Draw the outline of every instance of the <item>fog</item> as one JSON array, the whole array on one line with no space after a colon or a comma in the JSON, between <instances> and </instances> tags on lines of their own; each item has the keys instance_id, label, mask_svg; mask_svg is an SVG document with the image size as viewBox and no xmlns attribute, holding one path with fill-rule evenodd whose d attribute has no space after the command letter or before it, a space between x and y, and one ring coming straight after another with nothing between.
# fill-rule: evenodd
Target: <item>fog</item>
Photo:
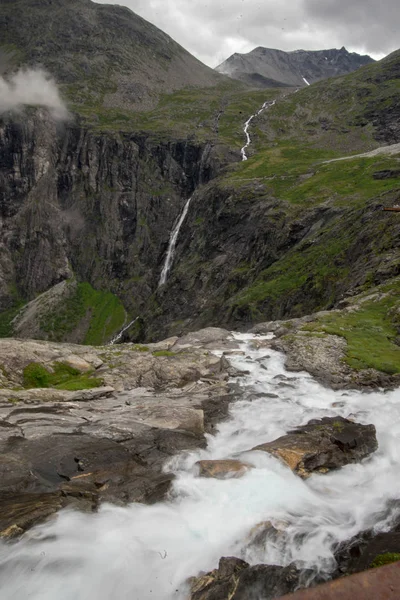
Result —
<instances>
[{"instance_id":1,"label":"fog","mask_svg":"<svg viewBox=\"0 0 400 600\"><path fill-rule=\"evenodd\" d=\"M26 70L21 70L8 78L0 77L0 114L12 110L19 110L26 105L46 107L50 110L54 118L61 120L67 118L68 112L62 100L57 86L53 79L45 72L39 69L28 69Z\"/></svg>"}]
</instances>

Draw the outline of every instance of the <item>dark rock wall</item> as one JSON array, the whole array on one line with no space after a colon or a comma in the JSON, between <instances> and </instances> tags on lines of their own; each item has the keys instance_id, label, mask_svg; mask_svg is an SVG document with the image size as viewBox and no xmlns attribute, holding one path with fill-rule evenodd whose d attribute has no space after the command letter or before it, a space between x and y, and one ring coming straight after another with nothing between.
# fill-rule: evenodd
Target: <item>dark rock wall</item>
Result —
<instances>
[{"instance_id":1,"label":"dark rock wall","mask_svg":"<svg viewBox=\"0 0 400 600\"><path fill-rule=\"evenodd\" d=\"M117 133L96 133L85 129L74 123L62 125L54 123L44 110L36 110L27 115L3 120L0 124L0 311L9 308L17 298L28 300L74 273L80 279L117 293L131 310L139 308L156 286L171 229L185 202L197 185L215 176L220 160L213 157L214 149L208 144L201 145L179 140L165 142L142 135L124 135Z\"/></svg>"}]
</instances>

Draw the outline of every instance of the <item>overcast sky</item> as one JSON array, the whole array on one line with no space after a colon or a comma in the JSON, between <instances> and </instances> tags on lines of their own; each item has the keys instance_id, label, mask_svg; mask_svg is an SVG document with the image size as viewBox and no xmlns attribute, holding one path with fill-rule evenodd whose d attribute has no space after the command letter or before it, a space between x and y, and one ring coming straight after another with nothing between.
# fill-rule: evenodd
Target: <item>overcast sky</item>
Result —
<instances>
[{"instance_id":1,"label":"overcast sky","mask_svg":"<svg viewBox=\"0 0 400 600\"><path fill-rule=\"evenodd\" d=\"M246 53L258 46L263 46L285 50L338 48L345 46L348 50L371 54L378 59L400 47L400 0L118 0L95 0L102 3L125 5L166 32L198 58L213 68L235 52Z\"/></svg>"}]
</instances>

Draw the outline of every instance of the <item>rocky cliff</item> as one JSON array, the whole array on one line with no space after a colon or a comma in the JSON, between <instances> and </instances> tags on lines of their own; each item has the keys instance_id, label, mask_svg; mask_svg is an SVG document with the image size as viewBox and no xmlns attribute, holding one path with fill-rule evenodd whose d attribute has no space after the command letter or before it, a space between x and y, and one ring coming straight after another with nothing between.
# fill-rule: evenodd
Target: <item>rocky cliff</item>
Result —
<instances>
[{"instance_id":1,"label":"rocky cliff","mask_svg":"<svg viewBox=\"0 0 400 600\"><path fill-rule=\"evenodd\" d=\"M289 52L262 47L258 47L246 54L235 53L215 69L220 73L256 87L265 88L287 86L302 87L327 78L350 73L361 67L374 62L371 57L348 52L345 48L316 51L300 50Z\"/></svg>"},{"instance_id":2,"label":"rocky cliff","mask_svg":"<svg viewBox=\"0 0 400 600\"><path fill-rule=\"evenodd\" d=\"M0 290L1 310L5 311L48 290L63 281L77 278L101 289L117 294L131 313L140 313L149 296L156 288L171 228L185 201L197 186L210 180L219 169L221 157L214 155L212 146L184 140L161 141L144 134L109 134L95 133L76 123L58 124L43 110L32 110L29 114L3 119L0 128L1 163L1 226L2 234Z\"/></svg>"}]
</instances>

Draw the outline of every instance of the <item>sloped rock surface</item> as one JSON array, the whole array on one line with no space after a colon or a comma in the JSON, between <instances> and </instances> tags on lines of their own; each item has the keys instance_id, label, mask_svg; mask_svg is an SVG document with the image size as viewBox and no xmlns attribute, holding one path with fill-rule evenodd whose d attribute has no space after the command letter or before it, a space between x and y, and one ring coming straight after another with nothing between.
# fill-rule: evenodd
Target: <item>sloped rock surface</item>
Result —
<instances>
[{"instance_id":1,"label":"sloped rock surface","mask_svg":"<svg viewBox=\"0 0 400 600\"><path fill-rule=\"evenodd\" d=\"M302 478L307 478L314 472L324 473L351 463L358 462L378 449L375 426L358 424L341 417L329 417L318 420L312 420L306 425L300 427L272 442L257 446L252 450L260 450L271 454L285 463Z\"/></svg>"},{"instance_id":2,"label":"sloped rock surface","mask_svg":"<svg viewBox=\"0 0 400 600\"><path fill-rule=\"evenodd\" d=\"M178 452L206 446L205 432L214 423L226 416L230 395L226 360L212 354L199 343L194 347L186 344L183 350L163 353L162 347L171 347L176 339L147 348L129 344L104 347L95 347L7 339L0 342L0 537L11 539L67 505L83 510L95 510L100 502L154 502L163 498L170 486L172 475L161 471L165 460ZM101 379L107 386L73 391L50 388L24 389L24 368L33 362L49 369L60 363L78 366L86 377L88 365L92 377ZM233 342L227 334L224 340L228 348Z\"/></svg>"}]
</instances>

